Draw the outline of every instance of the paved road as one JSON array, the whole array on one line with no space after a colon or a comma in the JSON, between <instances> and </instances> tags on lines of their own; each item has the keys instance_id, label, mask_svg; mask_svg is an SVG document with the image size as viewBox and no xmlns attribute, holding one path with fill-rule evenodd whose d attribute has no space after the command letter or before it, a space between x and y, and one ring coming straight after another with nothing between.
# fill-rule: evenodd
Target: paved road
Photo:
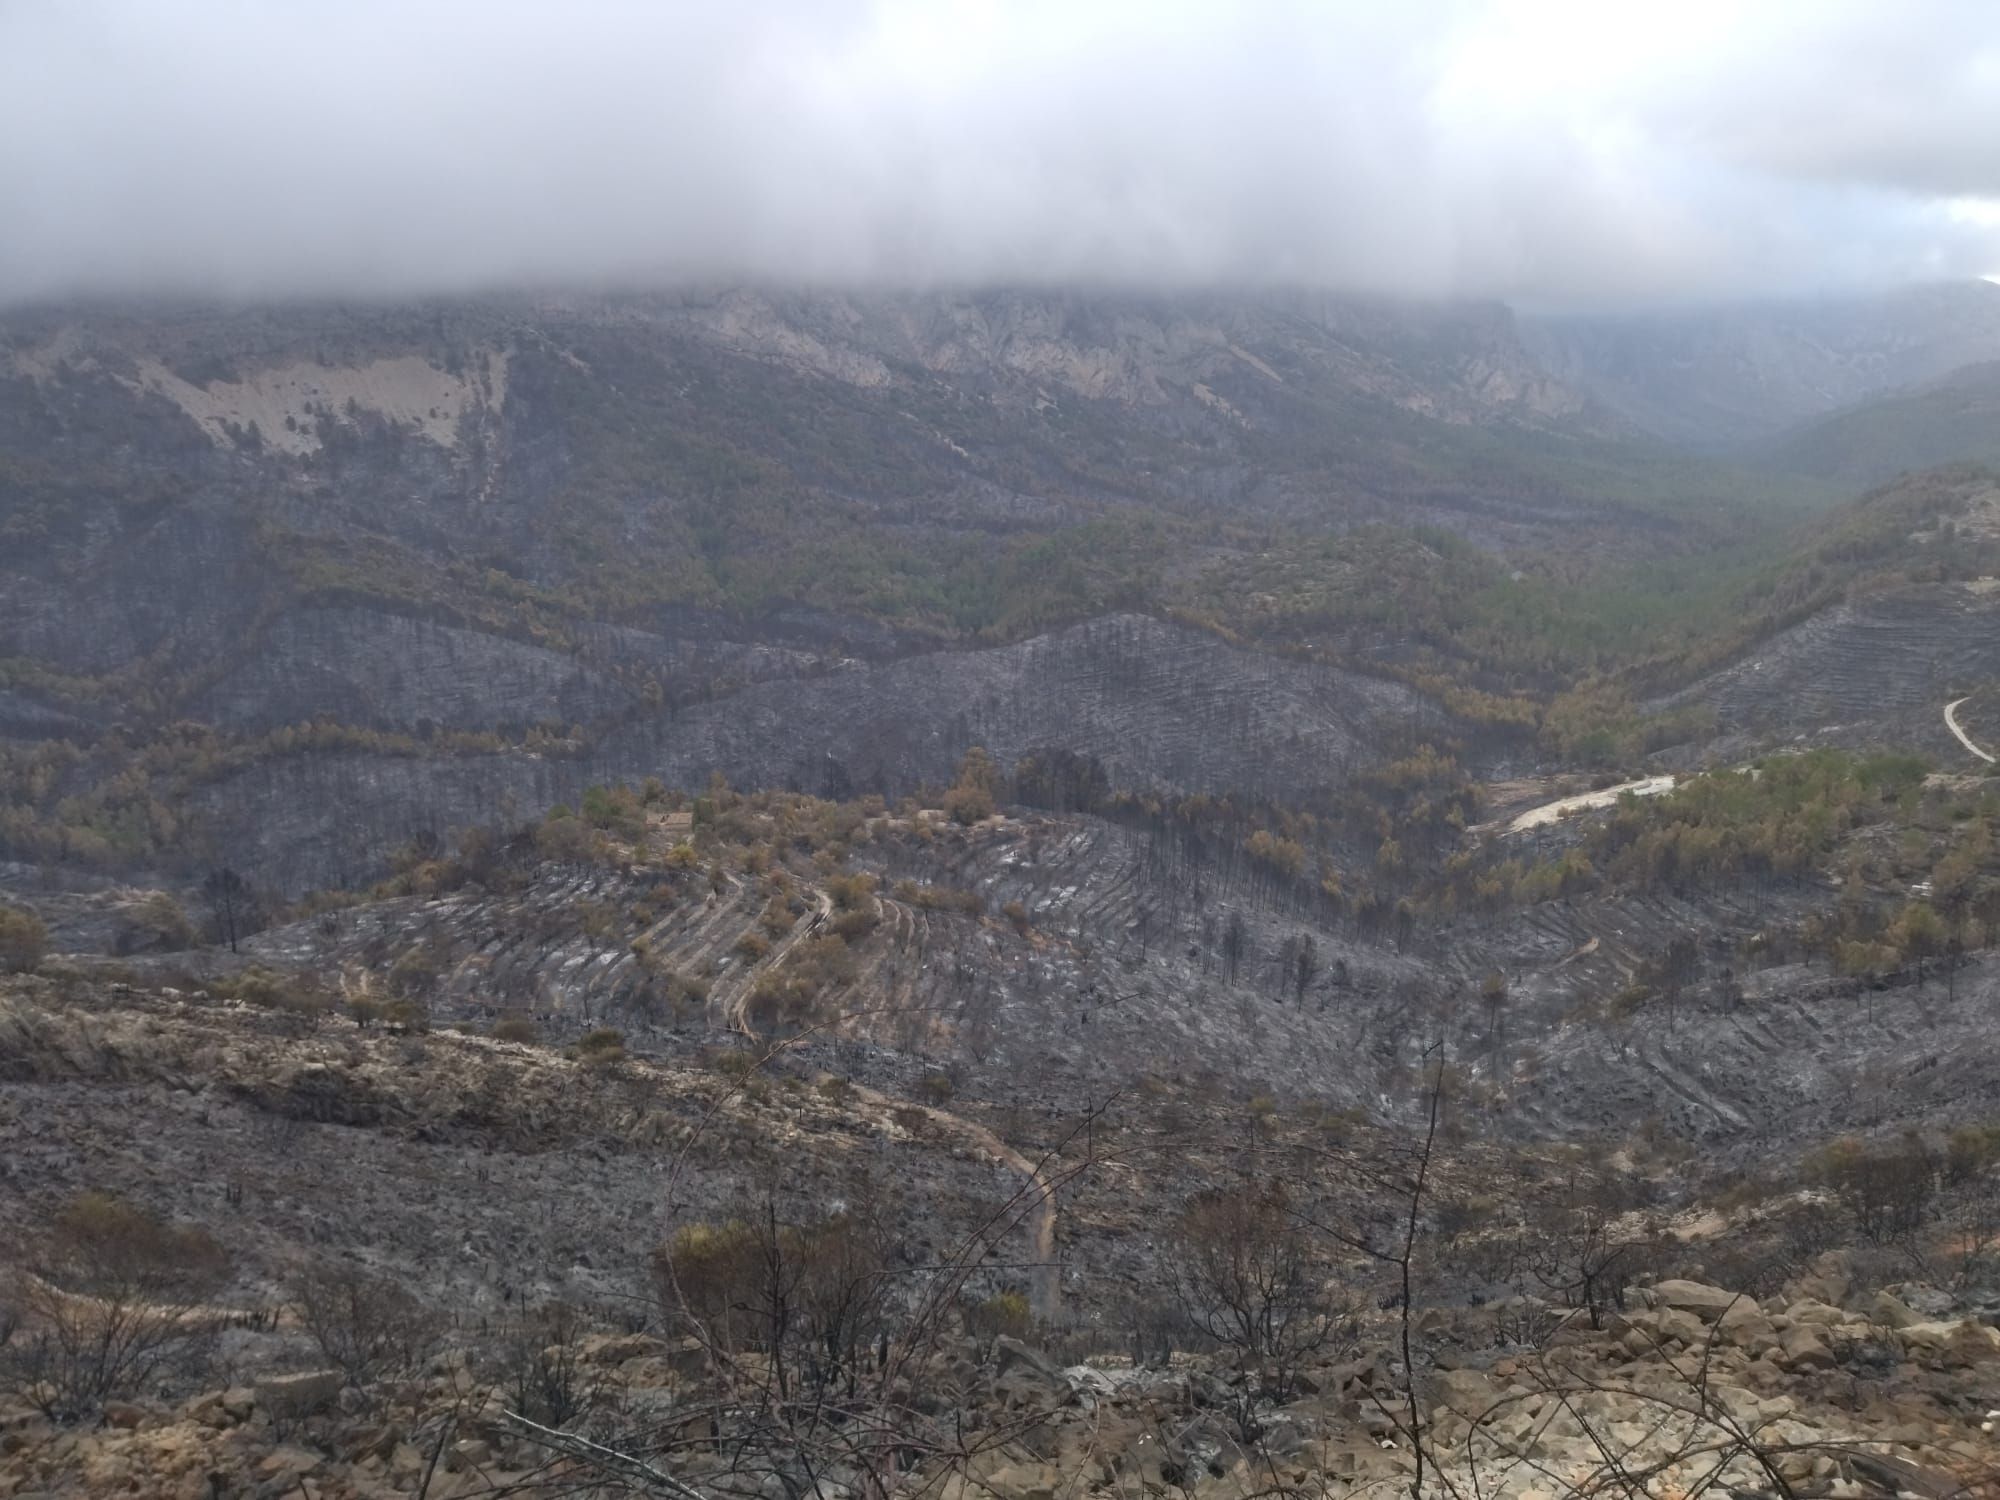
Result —
<instances>
[{"instance_id":1,"label":"paved road","mask_svg":"<svg viewBox=\"0 0 2000 1500\"><path fill-rule=\"evenodd\" d=\"M1970 739L1961 727L1956 716L1956 711L1968 698L1962 697L1946 705L1944 709L1944 717L1947 727L1968 752L1986 762L1995 763L1996 757L1981 748Z\"/></svg>"}]
</instances>

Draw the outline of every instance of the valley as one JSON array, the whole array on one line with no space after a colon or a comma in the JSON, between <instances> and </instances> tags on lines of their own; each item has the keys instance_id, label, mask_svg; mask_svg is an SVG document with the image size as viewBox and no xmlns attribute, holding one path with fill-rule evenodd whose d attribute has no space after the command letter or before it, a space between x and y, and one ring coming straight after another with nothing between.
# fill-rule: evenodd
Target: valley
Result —
<instances>
[{"instance_id":1,"label":"valley","mask_svg":"<svg viewBox=\"0 0 2000 1500\"><path fill-rule=\"evenodd\" d=\"M290 1495L671 1493L683 1500L1387 1494L1953 1496L1991 1487L1987 1381L2000 1358L2000 948L2000 476L1934 397L2000 351L1988 288L1960 286L1835 306L1596 321L1312 293L684 291L343 305L26 307L0 317L0 1304L0 1494ZM69 1338L126 1298L145 1353L99 1378ZM1223 1285L1233 1255L1264 1280L1249 1303Z\"/></svg>"}]
</instances>

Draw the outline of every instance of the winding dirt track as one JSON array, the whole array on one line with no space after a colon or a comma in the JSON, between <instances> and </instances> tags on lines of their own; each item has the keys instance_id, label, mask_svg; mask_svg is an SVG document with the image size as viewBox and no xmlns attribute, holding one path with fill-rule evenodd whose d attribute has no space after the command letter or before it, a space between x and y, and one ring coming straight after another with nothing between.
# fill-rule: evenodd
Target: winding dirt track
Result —
<instances>
[{"instance_id":1,"label":"winding dirt track","mask_svg":"<svg viewBox=\"0 0 2000 1500\"><path fill-rule=\"evenodd\" d=\"M1022 1153L1007 1145L995 1132L973 1120L938 1107L917 1106L939 1131L958 1136L976 1151L1017 1174L1023 1181L1022 1200L1032 1195L1023 1212L1033 1240L1029 1290L1030 1308L1036 1318L1052 1324L1060 1310L1061 1285L1056 1253L1056 1202L1054 1189L1038 1166ZM857 1097L873 1101L885 1114L905 1106L906 1100L861 1085L849 1084Z\"/></svg>"},{"instance_id":2,"label":"winding dirt track","mask_svg":"<svg viewBox=\"0 0 2000 1500\"><path fill-rule=\"evenodd\" d=\"M1024 1155L1005 1144L992 1130L962 1117L931 1110L934 1117L978 1141L1024 1179L1025 1189L1036 1197L1029 1210L1034 1244L1030 1289L1030 1307L1035 1317L1045 1324L1054 1324L1060 1309L1060 1271L1055 1254L1055 1198L1053 1189L1039 1168Z\"/></svg>"},{"instance_id":3,"label":"winding dirt track","mask_svg":"<svg viewBox=\"0 0 2000 1500\"><path fill-rule=\"evenodd\" d=\"M761 960L745 969L738 978L735 990L723 1006L728 1025L745 1036L754 1034L747 1018L747 1007L758 978L780 966L800 941L821 929L833 912L833 902L826 892L817 889L813 894L814 906L810 912L801 914L785 937Z\"/></svg>"},{"instance_id":4,"label":"winding dirt track","mask_svg":"<svg viewBox=\"0 0 2000 1500\"><path fill-rule=\"evenodd\" d=\"M1975 756L1988 763L1996 763L1996 757L1981 748L1972 741L1961 727L1956 716L1956 710L1968 699L1969 695L1947 704L1944 709L1944 719L1947 727L1965 749Z\"/></svg>"}]
</instances>

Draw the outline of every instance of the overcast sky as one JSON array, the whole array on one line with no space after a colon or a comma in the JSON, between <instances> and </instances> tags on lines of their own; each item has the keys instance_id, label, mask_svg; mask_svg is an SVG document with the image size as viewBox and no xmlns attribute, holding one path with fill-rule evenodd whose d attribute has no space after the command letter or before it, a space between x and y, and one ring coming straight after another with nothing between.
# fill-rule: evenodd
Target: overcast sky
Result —
<instances>
[{"instance_id":1,"label":"overcast sky","mask_svg":"<svg viewBox=\"0 0 2000 1500\"><path fill-rule=\"evenodd\" d=\"M727 0L615 4L592 0L0 0L0 300L83 291L194 291L246 295L459 291L512 283L754 278L826 281L1283 281L1401 293L1498 296L1529 305L1580 305L1825 290L2000 271L2000 0L1366 0L1312 4L1273 0Z\"/></svg>"}]
</instances>

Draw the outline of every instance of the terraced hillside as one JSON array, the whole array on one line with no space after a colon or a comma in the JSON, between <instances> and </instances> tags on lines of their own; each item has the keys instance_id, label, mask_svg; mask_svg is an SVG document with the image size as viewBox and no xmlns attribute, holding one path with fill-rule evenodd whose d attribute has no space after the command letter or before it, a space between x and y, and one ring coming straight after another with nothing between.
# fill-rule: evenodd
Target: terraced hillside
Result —
<instances>
[{"instance_id":1,"label":"terraced hillside","mask_svg":"<svg viewBox=\"0 0 2000 1500\"><path fill-rule=\"evenodd\" d=\"M1944 705L1976 686L2000 679L2000 592L1984 581L1912 585L1836 603L1766 640L1739 661L1692 687L1647 705L1656 712L1700 704L1713 710L1721 737L1703 753L1726 760L1766 745L1788 743L1903 744L1947 762L1966 758L1943 722Z\"/></svg>"},{"instance_id":2,"label":"terraced hillside","mask_svg":"<svg viewBox=\"0 0 2000 1500\"><path fill-rule=\"evenodd\" d=\"M1649 890L1610 889L1380 926L1224 847L1106 818L1021 811L968 826L909 810L849 814L844 866L795 854L776 862L703 839L698 861L660 834L607 863L529 863L520 877L333 908L252 936L222 972L253 965L320 977L351 1004L417 1004L433 1022L485 1029L514 1016L555 1042L611 1026L633 1047L681 1058L780 1038L787 1054L894 1091L938 1074L970 1093L1064 1116L1150 1077L1242 1102L1262 1093L1323 1108L1404 1111L1425 1049L1442 1037L1495 1133L1556 1140L1624 1129L1639 1121L1726 1153L1899 1121L1981 1117L2000 976L1978 952L1955 962L1951 977L1894 964L1871 978L1787 955L1841 895L1830 868L1799 878L1698 879ZM1554 824L1525 835L1483 834L1482 857L1558 858L1577 831ZM1893 916L1904 894L1892 882L1869 898ZM1920 1084L1885 1092L1879 1081L1913 1070ZM96 927L73 919L62 929L86 940ZM184 958L142 959L170 973Z\"/></svg>"}]
</instances>

